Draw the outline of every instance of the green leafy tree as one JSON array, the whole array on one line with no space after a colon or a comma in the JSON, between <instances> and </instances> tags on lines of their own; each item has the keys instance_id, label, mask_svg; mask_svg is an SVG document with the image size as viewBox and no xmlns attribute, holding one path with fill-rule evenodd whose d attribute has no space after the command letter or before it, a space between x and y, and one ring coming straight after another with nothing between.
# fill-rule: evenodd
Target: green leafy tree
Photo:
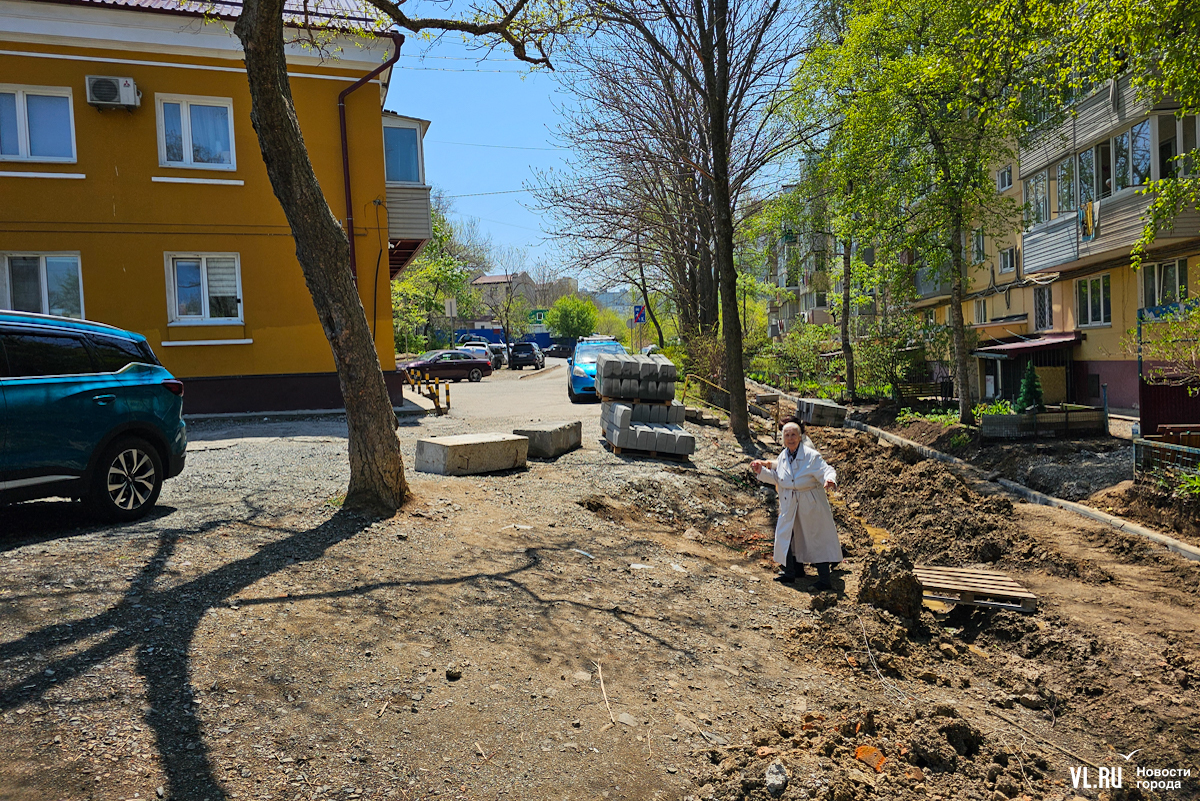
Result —
<instances>
[{"instance_id":1,"label":"green leafy tree","mask_svg":"<svg viewBox=\"0 0 1200 801\"><path fill-rule=\"evenodd\" d=\"M595 331L599 313L594 303L575 295L568 295L556 301L548 311L546 317L546 323L555 336L574 338L590 335Z\"/></svg>"},{"instance_id":2,"label":"green leafy tree","mask_svg":"<svg viewBox=\"0 0 1200 801\"><path fill-rule=\"evenodd\" d=\"M408 351L422 349L431 344L431 330L436 320L445 316L448 301L453 300L460 316L469 316L478 304L478 295L470 286L471 266L461 256L463 249L457 239L457 231L442 212L435 208L432 212L433 237L422 252L405 271L392 282L393 320L397 348Z\"/></svg>"},{"instance_id":3,"label":"green leafy tree","mask_svg":"<svg viewBox=\"0 0 1200 801\"><path fill-rule=\"evenodd\" d=\"M1194 301L1179 304L1159 320L1142 324L1140 332L1136 329L1129 331L1123 341L1125 349L1132 355L1137 355L1142 365L1142 375L1148 383L1188 387L1190 394L1200 394L1200 301Z\"/></svg>"},{"instance_id":4,"label":"green leafy tree","mask_svg":"<svg viewBox=\"0 0 1200 801\"><path fill-rule=\"evenodd\" d=\"M1041 384L1034 365L1032 359L1027 362L1027 366L1022 379L1020 391L1015 404L1018 413L1025 413L1031 408L1038 412L1044 412L1045 408Z\"/></svg>"},{"instance_id":5,"label":"green leafy tree","mask_svg":"<svg viewBox=\"0 0 1200 801\"><path fill-rule=\"evenodd\" d=\"M1013 155L1014 144L1028 126L1027 88L1040 85L1054 61L1055 43L1063 14L1048 3L1032 14L1020 0L947 0L935 4L917 0L862 0L846 3L847 14L839 34L816 47L804 73L800 102L830 104L838 148L830 185L847 200L837 214L844 222L838 238L847 239L845 232L863 232L850 221L873 220L891 235L883 239L899 255L906 251L917 256L909 260L945 277L949 284L952 361L961 422L971 422L968 334L963 312L969 256L964 245L971 229L1010 230L1021 208L996 192L990 168ZM889 171L886 181L862 178L878 175L879 164ZM879 186L891 187L879 195Z\"/></svg>"}]
</instances>

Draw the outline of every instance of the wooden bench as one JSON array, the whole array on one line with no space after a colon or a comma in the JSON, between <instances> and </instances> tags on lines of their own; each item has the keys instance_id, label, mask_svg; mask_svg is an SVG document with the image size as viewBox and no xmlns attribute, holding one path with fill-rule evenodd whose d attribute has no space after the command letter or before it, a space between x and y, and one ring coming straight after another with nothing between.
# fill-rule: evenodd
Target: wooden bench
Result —
<instances>
[{"instance_id":1,"label":"wooden bench","mask_svg":"<svg viewBox=\"0 0 1200 801\"><path fill-rule=\"evenodd\" d=\"M893 393L896 401L901 403L907 400L917 400L927 397L936 397L939 401L948 399L953 394L951 390L947 392L946 382L927 382L923 383L897 383L893 388Z\"/></svg>"}]
</instances>

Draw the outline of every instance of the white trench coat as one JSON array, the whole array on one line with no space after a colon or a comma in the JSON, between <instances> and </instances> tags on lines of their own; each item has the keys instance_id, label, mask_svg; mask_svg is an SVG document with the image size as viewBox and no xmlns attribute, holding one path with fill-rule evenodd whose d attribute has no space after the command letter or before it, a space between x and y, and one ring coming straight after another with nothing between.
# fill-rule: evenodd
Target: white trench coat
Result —
<instances>
[{"instance_id":1,"label":"white trench coat","mask_svg":"<svg viewBox=\"0 0 1200 801\"><path fill-rule=\"evenodd\" d=\"M789 546L801 564L836 563L843 559L831 510L823 485L826 480L836 482L836 471L826 463L809 439L805 437L794 461L789 461L787 449L779 454L774 471L764 466L757 475L760 481L774 485L778 492L778 519L775 532L774 561L785 565Z\"/></svg>"}]
</instances>

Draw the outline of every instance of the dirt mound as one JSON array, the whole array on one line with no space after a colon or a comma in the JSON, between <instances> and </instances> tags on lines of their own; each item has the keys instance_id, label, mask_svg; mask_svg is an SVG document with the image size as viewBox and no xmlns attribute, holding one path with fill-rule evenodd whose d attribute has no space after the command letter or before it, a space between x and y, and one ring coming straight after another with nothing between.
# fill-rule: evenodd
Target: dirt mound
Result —
<instances>
[{"instance_id":1,"label":"dirt mound","mask_svg":"<svg viewBox=\"0 0 1200 801\"><path fill-rule=\"evenodd\" d=\"M1145 486L1135 484L1131 479L1091 495L1086 501L1087 505L1139 522L1195 545L1200 545L1200 499L1186 499Z\"/></svg>"},{"instance_id":2,"label":"dirt mound","mask_svg":"<svg viewBox=\"0 0 1200 801\"><path fill-rule=\"evenodd\" d=\"M1016 530L1010 519L1013 504L1004 497L982 497L942 464L929 460L910 462L913 456L901 449L883 448L862 438L839 437L828 442L825 456L836 468L852 463L858 465L858 470L842 470L839 474L844 496L850 508L872 522L886 527L901 545L908 548L918 562L933 564L963 564L998 561L1011 550Z\"/></svg>"},{"instance_id":3,"label":"dirt mound","mask_svg":"<svg viewBox=\"0 0 1200 801\"><path fill-rule=\"evenodd\" d=\"M915 577L911 557L901 548L894 548L883 552L869 554L864 561L859 586L857 600L889 611L902 618L915 619L919 617L922 603L922 587Z\"/></svg>"},{"instance_id":4,"label":"dirt mound","mask_svg":"<svg viewBox=\"0 0 1200 801\"><path fill-rule=\"evenodd\" d=\"M1113 577L1086 561L1069 558L1024 532L1014 519L1012 501L1002 495L982 495L944 463L924 458L910 449L879 445L876 441L855 434L827 432L819 435L825 458L839 470L839 479L848 509L869 524L883 527L891 534L893 543L906 549L916 564L957 566L980 565L1027 568L1038 567L1059 576L1077 578L1092 584L1110 581Z\"/></svg>"}]
</instances>

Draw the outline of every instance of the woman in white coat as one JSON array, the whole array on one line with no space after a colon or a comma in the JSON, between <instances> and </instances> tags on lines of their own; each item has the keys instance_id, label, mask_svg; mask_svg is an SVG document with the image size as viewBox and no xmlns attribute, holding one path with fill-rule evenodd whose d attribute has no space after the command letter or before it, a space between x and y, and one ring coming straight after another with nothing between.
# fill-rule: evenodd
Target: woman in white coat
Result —
<instances>
[{"instance_id":1,"label":"woman in white coat","mask_svg":"<svg viewBox=\"0 0 1200 801\"><path fill-rule=\"evenodd\" d=\"M803 423L789 422L783 428L782 434L785 447L776 460L753 460L750 465L760 481L774 485L778 492L778 519L775 533L774 560L784 566L777 580L791 584L796 577L804 575L803 564L815 565L818 575L817 589L831 589L830 576L831 565L842 561L842 553L826 492L836 488L836 471L828 465L803 432Z\"/></svg>"}]
</instances>

